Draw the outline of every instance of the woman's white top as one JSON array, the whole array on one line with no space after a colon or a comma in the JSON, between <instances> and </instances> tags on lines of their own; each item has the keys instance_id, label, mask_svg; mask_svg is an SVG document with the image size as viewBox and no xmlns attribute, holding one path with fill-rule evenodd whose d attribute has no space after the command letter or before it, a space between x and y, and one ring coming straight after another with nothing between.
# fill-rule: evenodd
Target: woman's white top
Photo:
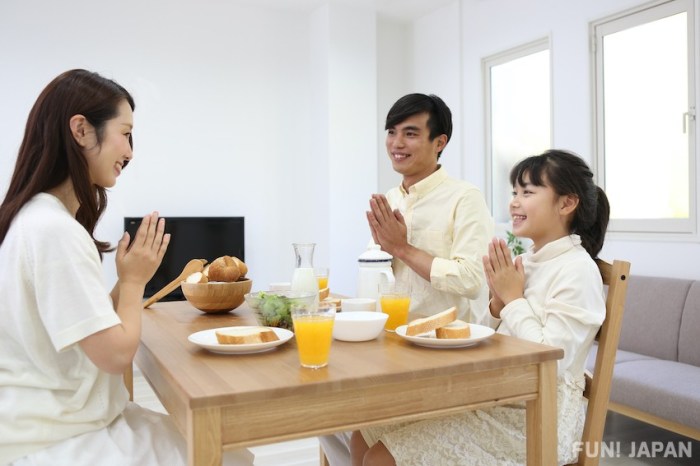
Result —
<instances>
[{"instance_id":1,"label":"woman's white top","mask_svg":"<svg viewBox=\"0 0 700 466\"><path fill-rule=\"evenodd\" d=\"M99 255L92 238L56 197L43 193L37 195L23 207L14 220L0 248L0 381L0 465L66 439L107 426L125 409L128 396L121 376L108 374L98 369L89 359L77 343L85 337L120 323L102 279L102 267Z\"/></svg>"}]
</instances>

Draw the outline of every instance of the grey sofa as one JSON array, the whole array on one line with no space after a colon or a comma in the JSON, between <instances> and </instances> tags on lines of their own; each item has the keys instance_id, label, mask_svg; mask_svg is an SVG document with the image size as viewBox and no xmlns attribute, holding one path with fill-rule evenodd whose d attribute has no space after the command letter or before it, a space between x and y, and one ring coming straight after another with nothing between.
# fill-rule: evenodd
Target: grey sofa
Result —
<instances>
[{"instance_id":1,"label":"grey sofa","mask_svg":"<svg viewBox=\"0 0 700 466\"><path fill-rule=\"evenodd\" d=\"M700 281L668 278L630 275L620 340L613 375L609 409L695 439L700 441ZM595 358L595 345L587 361L588 369L592 371Z\"/></svg>"}]
</instances>

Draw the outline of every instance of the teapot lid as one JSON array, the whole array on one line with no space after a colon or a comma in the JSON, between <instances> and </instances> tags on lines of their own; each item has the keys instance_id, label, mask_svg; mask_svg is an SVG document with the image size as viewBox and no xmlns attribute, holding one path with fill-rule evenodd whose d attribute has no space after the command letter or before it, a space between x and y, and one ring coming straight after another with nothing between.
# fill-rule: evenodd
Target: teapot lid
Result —
<instances>
[{"instance_id":1,"label":"teapot lid","mask_svg":"<svg viewBox=\"0 0 700 466\"><path fill-rule=\"evenodd\" d=\"M357 262L364 263L376 263L389 262L394 258L390 254L382 250L378 244L370 244L365 252L360 255Z\"/></svg>"}]
</instances>

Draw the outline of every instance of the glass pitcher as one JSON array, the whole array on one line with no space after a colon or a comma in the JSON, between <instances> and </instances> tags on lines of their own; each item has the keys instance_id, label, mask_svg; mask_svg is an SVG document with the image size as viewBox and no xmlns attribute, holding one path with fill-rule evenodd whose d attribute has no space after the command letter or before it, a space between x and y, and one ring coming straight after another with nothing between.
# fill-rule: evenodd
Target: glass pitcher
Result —
<instances>
[{"instance_id":1,"label":"glass pitcher","mask_svg":"<svg viewBox=\"0 0 700 466\"><path fill-rule=\"evenodd\" d=\"M318 282L314 272L313 261L313 256L315 243L292 243L296 258L296 267L294 271L291 283L291 289L295 291L301 291L314 292L318 295Z\"/></svg>"}]
</instances>

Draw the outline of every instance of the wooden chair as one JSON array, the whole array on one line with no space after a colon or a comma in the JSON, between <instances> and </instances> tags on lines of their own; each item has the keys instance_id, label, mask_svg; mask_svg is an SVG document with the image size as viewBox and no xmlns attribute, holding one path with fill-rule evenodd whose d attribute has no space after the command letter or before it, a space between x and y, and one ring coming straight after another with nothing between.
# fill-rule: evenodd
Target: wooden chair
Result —
<instances>
[{"instance_id":1,"label":"wooden chair","mask_svg":"<svg viewBox=\"0 0 700 466\"><path fill-rule=\"evenodd\" d=\"M579 454L578 462L573 464L580 466L597 466L599 462L599 457L608 407L612 376L621 328L627 289L627 279L630 269L630 263L616 260L611 264L599 259L597 261L604 284L608 285L608 290L606 302L606 317L597 336L598 346L593 375L586 373L586 386L584 394L588 400L588 404L582 440L582 449ZM588 452L597 454L589 457Z\"/></svg>"}]
</instances>

